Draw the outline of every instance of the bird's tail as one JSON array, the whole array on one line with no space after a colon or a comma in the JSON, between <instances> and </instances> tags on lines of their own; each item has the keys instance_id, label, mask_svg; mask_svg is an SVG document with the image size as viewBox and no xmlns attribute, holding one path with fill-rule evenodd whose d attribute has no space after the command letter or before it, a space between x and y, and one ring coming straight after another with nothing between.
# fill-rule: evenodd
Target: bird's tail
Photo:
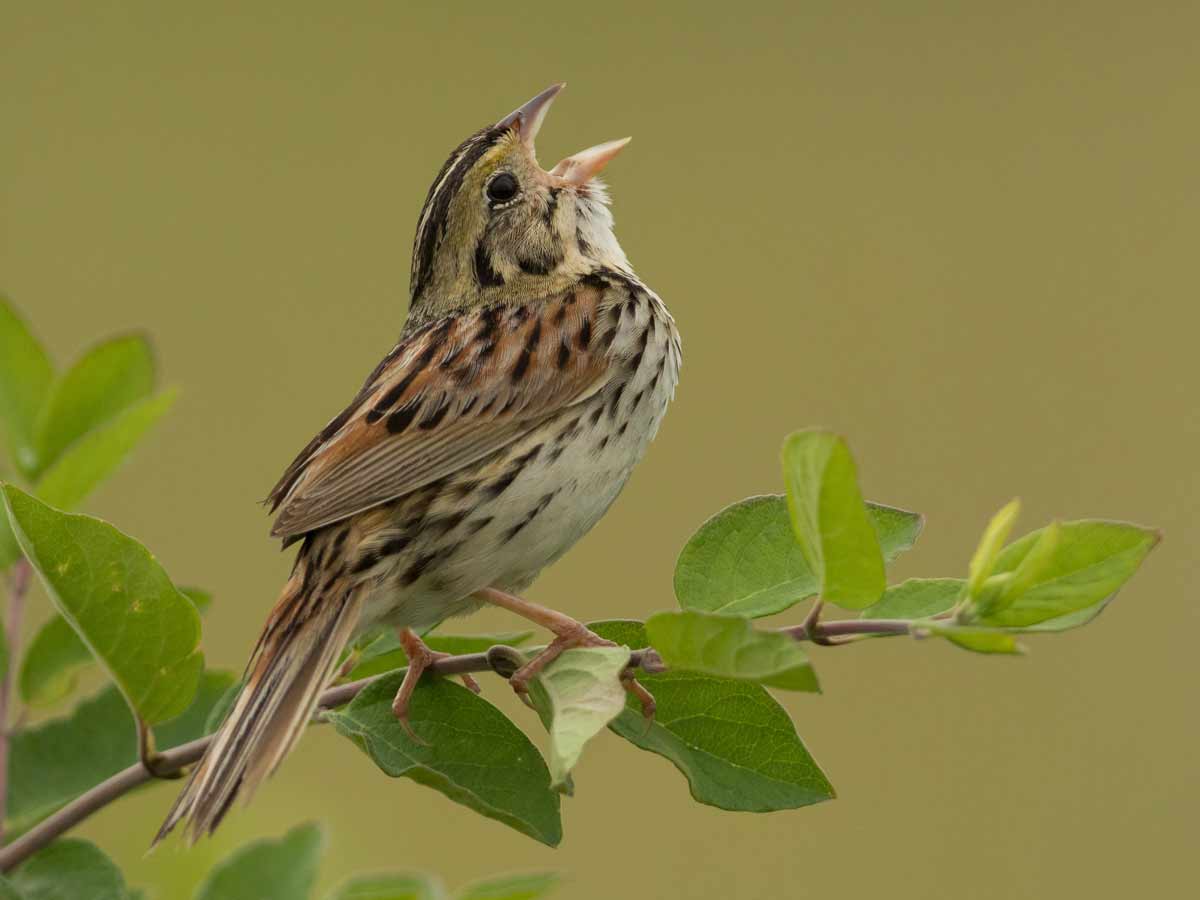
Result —
<instances>
[{"instance_id":1,"label":"bird's tail","mask_svg":"<svg viewBox=\"0 0 1200 900\"><path fill-rule=\"evenodd\" d=\"M184 834L189 843L214 831L240 792L248 799L261 782L270 775L298 740L317 705L320 693L334 673L341 651L349 641L359 618L359 596L350 586L325 585L311 568L303 550L296 568L270 616L249 663L245 687L171 809L153 843L161 841L180 821L185 821Z\"/></svg>"}]
</instances>

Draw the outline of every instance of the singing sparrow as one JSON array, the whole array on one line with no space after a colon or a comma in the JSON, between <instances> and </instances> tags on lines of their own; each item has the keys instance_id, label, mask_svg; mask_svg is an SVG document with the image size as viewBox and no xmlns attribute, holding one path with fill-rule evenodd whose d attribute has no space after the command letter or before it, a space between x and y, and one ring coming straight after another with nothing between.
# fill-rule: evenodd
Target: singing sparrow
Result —
<instances>
[{"instance_id":1,"label":"singing sparrow","mask_svg":"<svg viewBox=\"0 0 1200 900\"><path fill-rule=\"evenodd\" d=\"M411 662L393 708L403 722L417 678L434 657L416 632L491 603L535 621L557 635L550 645L510 680L517 692L566 648L604 642L575 620L515 596L595 525L616 497L657 431L675 387L681 358L679 332L661 300L637 278L615 237L605 189L595 176L628 142L614 141L576 153L545 172L536 161L533 143L559 84L459 144L432 183L418 221L412 256L409 313L399 341L367 379L359 394L298 455L269 496L277 515L272 534L301 544L294 569L259 638L241 695L174 805L157 837L163 838L181 819L190 840L215 829L240 790L250 794L294 745L338 666L339 654L356 635L383 624L396 627Z\"/></svg>"}]
</instances>

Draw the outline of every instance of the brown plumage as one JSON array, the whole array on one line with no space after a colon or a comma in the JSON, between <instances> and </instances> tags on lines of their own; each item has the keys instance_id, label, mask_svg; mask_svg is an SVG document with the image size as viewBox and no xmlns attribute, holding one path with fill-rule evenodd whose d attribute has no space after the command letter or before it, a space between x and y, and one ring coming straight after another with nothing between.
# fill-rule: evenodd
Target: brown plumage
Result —
<instances>
[{"instance_id":1,"label":"brown plumage","mask_svg":"<svg viewBox=\"0 0 1200 900\"><path fill-rule=\"evenodd\" d=\"M248 796L296 743L350 638L383 623L398 628L411 662L393 708L404 725L411 693L432 656L414 632L492 602L544 625L557 635L550 647L511 680L518 692L565 648L602 642L577 621L514 597L593 526L615 498L656 431L675 387L680 360L679 336L662 302L637 279L614 237L604 189L593 177L625 142L601 146L570 157L547 173L537 165L531 144L557 86L458 146L434 182L419 221L414 245L410 316L399 342L377 367L353 401L302 450L271 493L276 537L301 544L292 576L271 613L247 669L246 687L159 831L159 840L183 819L189 839L214 830L239 792Z\"/></svg>"}]
</instances>

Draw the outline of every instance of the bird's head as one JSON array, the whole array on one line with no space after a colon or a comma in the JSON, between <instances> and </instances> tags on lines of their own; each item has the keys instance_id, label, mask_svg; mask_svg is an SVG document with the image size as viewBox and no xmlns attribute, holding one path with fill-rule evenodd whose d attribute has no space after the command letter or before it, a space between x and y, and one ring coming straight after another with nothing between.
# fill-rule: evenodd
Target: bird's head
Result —
<instances>
[{"instance_id":1,"label":"bird's head","mask_svg":"<svg viewBox=\"0 0 1200 900\"><path fill-rule=\"evenodd\" d=\"M518 109L472 135L455 149L438 174L429 191L418 222L412 257L410 323L459 309L549 293L598 266L628 268L628 262L614 236L605 187L595 177L628 142L628 138L598 145L565 158L547 172L537 163L534 141L551 103L565 85L557 84L543 91Z\"/></svg>"}]
</instances>

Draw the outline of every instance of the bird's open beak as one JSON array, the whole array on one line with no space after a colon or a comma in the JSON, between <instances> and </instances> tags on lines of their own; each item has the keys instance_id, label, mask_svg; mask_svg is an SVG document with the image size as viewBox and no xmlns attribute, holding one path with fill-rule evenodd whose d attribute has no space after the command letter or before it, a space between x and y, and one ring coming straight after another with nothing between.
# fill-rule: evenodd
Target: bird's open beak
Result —
<instances>
[{"instance_id":1,"label":"bird's open beak","mask_svg":"<svg viewBox=\"0 0 1200 900\"><path fill-rule=\"evenodd\" d=\"M533 151L535 138L553 101L560 91L565 87L565 83L558 83L547 88L529 101L500 120L496 126L500 128L515 128L521 140L531 152Z\"/></svg>"},{"instance_id":2,"label":"bird's open beak","mask_svg":"<svg viewBox=\"0 0 1200 900\"><path fill-rule=\"evenodd\" d=\"M598 174L632 139L628 137L600 144L579 152L560 161L549 173L577 186L585 184Z\"/></svg>"},{"instance_id":3,"label":"bird's open beak","mask_svg":"<svg viewBox=\"0 0 1200 900\"><path fill-rule=\"evenodd\" d=\"M599 144L568 157L559 162L548 174L576 187L585 184L601 172L604 168L632 139L627 137L622 139ZM566 83L558 83L547 88L529 101L500 120L496 127L515 128L522 142L533 155L534 142L551 104Z\"/></svg>"}]
</instances>

